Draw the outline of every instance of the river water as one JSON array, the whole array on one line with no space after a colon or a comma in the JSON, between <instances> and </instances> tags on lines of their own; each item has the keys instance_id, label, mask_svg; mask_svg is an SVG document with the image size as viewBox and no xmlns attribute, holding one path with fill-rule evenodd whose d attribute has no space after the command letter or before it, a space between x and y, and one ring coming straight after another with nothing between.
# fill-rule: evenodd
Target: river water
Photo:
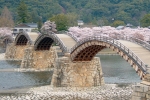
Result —
<instances>
[{"instance_id":1,"label":"river water","mask_svg":"<svg viewBox=\"0 0 150 100\"><path fill-rule=\"evenodd\" d=\"M103 74L105 82L106 83L134 83L139 82L141 81L139 77L130 65L122 58L118 55L101 55L97 57L100 57L101 61L102 69L104 74ZM46 71L44 72L0 72L0 90L12 89L15 88L28 87L46 85L50 84L52 73L53 72ZM10 61L0 60L0 69L18 68L20 67L20 62L16 61ZM0 55L1 57L1 52Z\"/></svg>"},{"instance_id":2,"label":"river water","mask_svg":"<svg viewBox=\"0 0 150 100\"><path fill-rule=\"evenodd\" d=\"M141 82L140 78L137 74L135 70L129 65L130 64L126 62L121 56L117 55L101 55L96 57L100 57L102 69L105 82L108 83L134 83Z\"/></svg>"}]
</instances>

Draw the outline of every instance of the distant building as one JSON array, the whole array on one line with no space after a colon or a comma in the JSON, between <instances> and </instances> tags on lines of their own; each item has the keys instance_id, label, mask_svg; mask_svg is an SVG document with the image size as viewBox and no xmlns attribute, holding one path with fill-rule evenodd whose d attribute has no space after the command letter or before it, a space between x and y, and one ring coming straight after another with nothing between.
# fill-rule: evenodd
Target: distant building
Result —
<instances>
[{"instance_id":1,"label":"distant building","mask_svg":"<svg viewBox=\"0 0 150 100\"><path fill-rule=\"evenodd\" d=\"M78 26L80 27L80 26L84 25L84 22L81 20L76 21L78 22Z\"/></svg>"},{"instance_id":2,"label":"distant building","mask_svg":"<svg viewBox=\"0 0 150 100\"><path fill-rule=\"evenodd\" d=\"M133 27L133 25L129 23L125 26L128 27Z\"/></svg>"},{"instance_id":3,"label":"distant building","mask_svg":"<svg viewBox=\"0 0 150 100\"><path fill-rule=\"evenodd\" d=\"M125 26L119 26L115 28L118 30L120 30L125 28Z\"/></svg>"},{"instance_id":4,"label":"distant building","mask_svg":"<svg viewBox=\"0 0 150 100\"><path fill-rule=\"evenodd\" d=\"M13 33L11 33L15 36L20 32L24 31L29 32L33 31L31 30L33 29L37 29L38 27L36 23L22 23L13 28Z\"/></svg>"}]
</instances>

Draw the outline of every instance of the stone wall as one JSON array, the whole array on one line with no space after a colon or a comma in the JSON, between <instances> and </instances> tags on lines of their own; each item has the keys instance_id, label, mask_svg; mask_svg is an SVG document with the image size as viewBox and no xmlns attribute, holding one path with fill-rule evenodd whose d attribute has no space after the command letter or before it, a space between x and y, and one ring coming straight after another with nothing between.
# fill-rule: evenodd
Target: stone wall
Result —
<instances>
[{"instance_id":1,"label":"stone wall","mask_svg":"<svg viewBox=\"0 0 150 100\"><path fill-rule=\"evenodd\" d=\"M51 68L55 66L55 61L57 57L56 51L55 49L51 47L50 50L46 50L36 51L34 50L33 46L31 46L26 49L25 50L25 54L21 64L21 68L33 68L40 69L47 68Z\"/></svg>"},{"instance_id":2,"label":"stone wall","mask_svg":"<svg viewBox=\"0 0 150 100\"><path fill-rule=\"evenodd\" d=\"M29 45L22 45L24 46L18 45L13 44L15 43L12 43L8 44L8 45L6 49L5 57L6 59L17 60L22 60L24 56L24 52L25 48L29 47L27 46Z\"/></svg>"},{"instance_id":3,"label":"stone wall","mask_svg":"<svg viewBox=\"0 0 150 100\"><path fill-rule=\"evenodd\" d=\"M100 59L96 57L91 61L79 62L72 62L70 59L70 57L60 57L62 58L58 58L56 63L56 67L55 67L53 76L51 85L59 87L87 87L96 86L100 86L105 84L104 82L102 70L101 66Z\"/></svg>"},{"instance_id":4,"label":"stone wall","mask_svg":"<svg viewBox=\"0 0 150 100\"><path fill-rule=\"evenodd\" d=\"M148 85L140 84L138 84L134 86L133 91L134 91L132 95L132 100L150 100L150 86Z\"/></svg>"}]
</instances>

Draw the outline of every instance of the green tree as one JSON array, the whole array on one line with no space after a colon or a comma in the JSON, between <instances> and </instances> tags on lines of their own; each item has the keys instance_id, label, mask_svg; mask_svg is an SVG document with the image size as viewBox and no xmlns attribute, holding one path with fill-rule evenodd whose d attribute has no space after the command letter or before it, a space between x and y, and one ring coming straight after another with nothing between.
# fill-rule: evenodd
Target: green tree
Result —
<instances>
[{"instance_id":1,"label":"green tree","mask_svg":"<svg viewBox=\"0 0 150 100\"><path fill-rule=\"evenodd\" d=\"M118 20L117 20L113 22L111 26L116 27L120 25L125 25L124 21Z\"/></svg>"},{"instance_id":2,"label":"green tree","mask_svg":"<svg viewBox=\"0 0 150 100\"><path fill-rule=\"evenodd\" d=\"M104 27L104 21L101 19L97 21L97 25L102 27L103 25Z\"/></svg>"},{"instance_id":3,"label":"green tree","mask_svg":"<svg viewBox=\"0 0 150 100\"><path fill-rule=\"evenodd\" d=\"M78 15L74 13L68 13L66 14L67 18L69 27L70 26L77 26L77 23Z\"/></svg>"},{"instance_id":4,"label":"green tree","mask_svg":"<svg viewBox=\"0 0 150 100\"><path fill-rule=\"evenodd\" d=\"M19 22L26 23L28 20L28 14L27 5L22 1L21 1L17 9L18 16L19 18Z\"/></svg>"},{"instance_id":5,"label":"green tree","mask_svg":"<svg viewBox=\"0 0 150 100\"><path fill-rule=\"evenodd\" d=\"M38 26L38 31L41 32L40 30L42 26L42 17L39 17L38 24L37 22Z\"/></svg>"},{"instance_id":6,"label":"green tree","mask_svg":"<svg viewBox=\"0 0 150 100\"><path fill-rule=\"evenodd\" d=\"M54 21L55 22L57 31L67 30L68 28L68 23L67 16L63 14L59 14L57 15L56 15L51 18L50 17L50 21Z\"/></svg>"},{"instance_id":7,"label":"green tree","mask_svg":"<svg viewBox=\"0 0 150 100\"><path fill-rule=\"evenodd\" d=\"M146 14L141 20L140 22L142 27L146 27L150 26L150 14Z\"/></svg>"},{"instance_id":8,"label":"green tree","mask_svg":"<svg viewBox=\"0 0 150 100\"><path fill-rule=\"evenodd\" d=\"M30 17L29 15L30 18L28 18L29 23L30 22L37 23L39 20L39 16L35 10L34 10L28 14L30 14Z\"/></svg>"},{"instance_id":9,"label":"green tree","mask_svg":"<svg viewBox=\"0 0 150 100\"><path fill-rule=\"evenodd\" d=\"M123 11L119 11L116 15L115 18L119 20L123 21L127 23L130 22L130 15L127 13Z\"/></svg>"}]
</instances>

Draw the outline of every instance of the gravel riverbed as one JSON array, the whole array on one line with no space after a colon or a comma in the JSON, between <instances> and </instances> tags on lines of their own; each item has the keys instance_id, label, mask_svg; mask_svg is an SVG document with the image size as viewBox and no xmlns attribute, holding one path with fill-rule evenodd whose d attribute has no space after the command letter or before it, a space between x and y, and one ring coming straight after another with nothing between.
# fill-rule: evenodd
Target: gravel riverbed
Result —
<instances>
[{"instance_id":1,"label":"gravel riverbed","mask_svg":"<svg viewBox=\"0 0 150 100\"><path fill-rule=\"evenodd\" d=\"M9 94L9 93L0 94L0 96L1 100L130 100L133 91L132 89L132 85L131 85L120 87L118 85L114 84L105 84L107 85L96 87L91 87L87 88L83 87L82 88L76 87L53 87L49 85L49 86L34 87L29 89L26 93L13 93Z\"/></svg>"}]
</instances>

